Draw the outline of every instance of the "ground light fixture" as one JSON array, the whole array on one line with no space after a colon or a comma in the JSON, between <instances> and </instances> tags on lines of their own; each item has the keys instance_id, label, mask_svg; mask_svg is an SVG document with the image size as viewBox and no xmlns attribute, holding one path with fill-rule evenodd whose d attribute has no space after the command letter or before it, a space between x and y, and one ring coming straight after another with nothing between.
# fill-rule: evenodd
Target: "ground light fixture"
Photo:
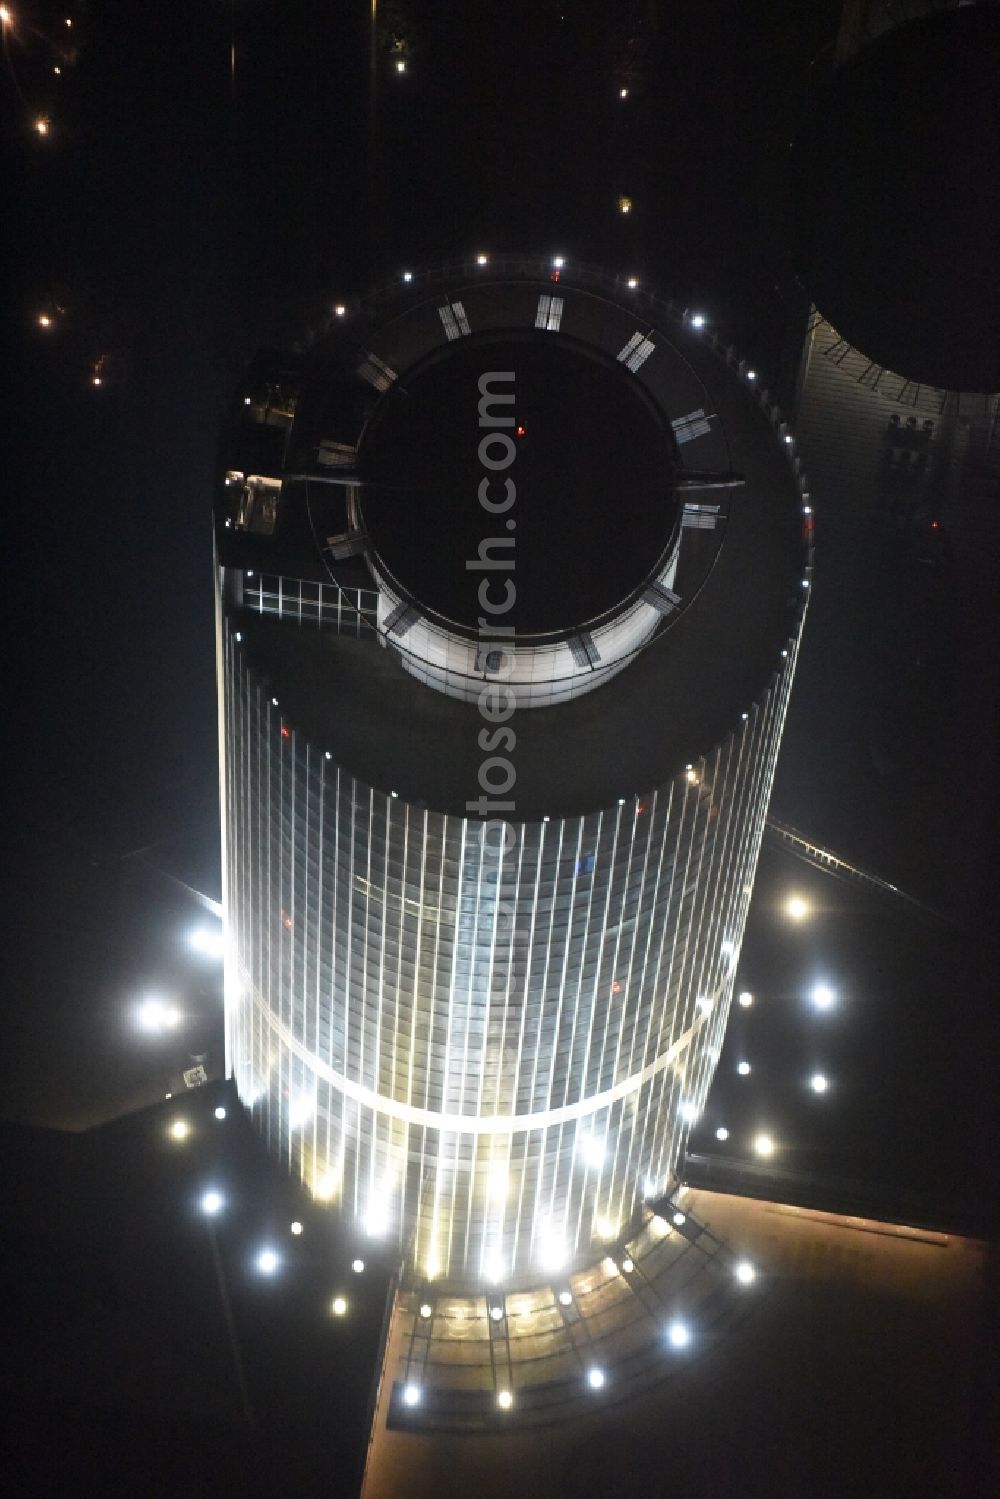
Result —
<instances>
[{"instance_id":1,"label":"ground light fixture","mask_svg":"<svg viewBox=\"0 0 1000 1499\"><path fill-rule=\"evenodd\" d=\"M741 1076L748 1076L751 1071L751 1066L749 1062L745 1060L741 1060L737 1066L737 1073Z\"/></svg>"},{"instance_id":2,"label":"ground light fixture","mask_svg":"<svg viewBox=\"0 0 1000 1499\"><path fill-rule=\"evenodd\" d=\"M224 1120L228 1114L225 1107L220 1105L215 1108L214 1113L214 1117L218 1120Z\"/></svg>"},{"instance_id":3,"label":"ground light fixture","mask_svg":"<svg viewBox=\"0 0 1000 1499\"><path fill-rule=\"evenodd\" d=\"M734 1270L734 1275L739 1284L746 1286L751 1284L755 1281L756 1273L754 1267L750 1261L742 1260L736 1263Z\"/></svg>"},{"instance_id":4,"label":"ground light fixture","mask_svg":"<svg viewBox=\"0 0 1000 1499\"><path fill-rule=\"evenodd\" d=\"M432 1304L425 1302L420 1305L419 1314L422 1319L426 1320L431 1318L433 1311Z\"/></svg>"},{"instance_id":5,"label":"ground light fixture","mask_svg":"<svg viewBox=\"0 0 1000 1499\"><path fill-rule=\"evenodd\" d=\"M200 1206L203 1213L207 1216L215 1216L221 1209L223 1205L223 1198L217 1190L209 1189L201 1196Z\"/></svg>"},{"instance_id":6,"label":"ground light fixture","mask_svg":"<svg viewBox=\"0 0 1000 1499\"><path fill-rule=\"evenodd\" d=\"M345 1297L338 1295L333 1300L331 1304L332 1313L336 1316L343 1316L347 1310L347 1302Z\"/></svg>"},{"instance_id":7,"label":"ground light fixture","mask_svg":"<svg viewBox=\"0 0 1000 1499\"><path fill-rule=\"evenodd\" d=\"M764 1131L754 1136L753 1147L755 1154L763 1158L768 1158L773 1155L775 1147L773 1137Z\"/></svg>"},{"instance_id":8,"label":"ground light fixture","mask_svg":"<svg viewBox=\"0 0 1000 1499\"><path fill-rule=\"evenodd\" d=\"M498 1407L502 1410L511 1410L513 1403L513 1398L512 1393L505 1389L498 1392L497 1397L497 1401Z\"/></svg>"},{"instance_id":9,"label":"ground light fixture","mask_svg":"<svg viewBox=\"0 0 1000 1499\"><path fill-rule=\"evenodd\" d=\"M606 1377L603 1369L598 1366L593 1366L588 1370L587 1377L588 1386L593 1390L599 1390L603 1388L606 1381Z\"/></svg>"},{"instance_id":10,"label":"ground light fixture","mask_svg":"<svg viewBox=\"0 0 1000 1499\"><path fill-rule=\"evenodd\" d=\"M273 1275L279 1264L278 1255L274 1249L261 1249L257 1256L257 1268L262 1275Z\"/></svg>"},{"instance_id":11,"label":"ground light fixture","mask_svg":"<svg viewBox=\"0 0 1000 1499\"><path fill-rule=\"evenodd\" d=\"M672 1348L679 1350L686 1348L690 1342L690 1331L685 1323L676 1319L669 1324L668 1331L668 1339Z\"/></svg>"},{"instance_id":12,"label":"ground light fixture","mask_svg":"<svg viewBox=\"0 0 1000 1499\"><path fill-rule=\"evenodd\" d=\"M818 983L813 986L810 996L813 1004L817 1009L824 1010L831 1009L836 1000L836 995L832 987L825 983Z\"/></svg>"},{"instance_id":13,"label":"ground light fixture","mask_svg":"<svg viewBox=\"0 0 1000 1499\"><path fill-rule=\"evenodd\" d=\"M558 1293L558 1300L560 1305L564 1307L569 1307L572 1303L573 1299L572 1294L567 1288Z\"/></svg>"},{"instance_id":14,"label":"ground light fixture","mask_svg":"<svg viewBox=\"0 0 1000 1499\"><path fill-rule=\"evenodd\" d=\"M365 1263L363 1259L359 1258L355 1258L352 1262L352 1271L357 1274L363 1273L365 1268Z\"/></svg>"},{"instance_id":15,"label":"ground light fixture","mask_svg":"<svg viewBox=\"0 0 1000 1499\"><path fill-rule=\"evenodd\" d=\"M806 919L810 913L810 905L801 895L793 893L786 898L784 905L785 914L793 921L797 923Z\"/></svg>"},{"instance_id":16,"label":"ground light fixture","mask_svg":"<svg viewBox=\"0 0 1000 1499\"><path fill-rule=\"evenodd\" d=\"M408 1382L405 1386L403 1392L403 1399L405 1404L409 1407L415 1407L420 1403L421 1395L420 1387L416 1383Z\"/></svg>"},{"instance_id":17,"label":"ground light fixture","mask_svg":"<svg viewBox=\"0 0 1000 1499\"><path fill-rule=\"evenodd\" d=\"M741 991L738 996L738 1003L743 1008L748 1008L752 1006L753 1002L753 994L749 991Z\"/></svg>"},{"instance_id":18,"label":"ground light fixture","mask_svg":"<svg viewBox=\"0 0 1000 1499\"><path fill-rule=\"evenodd\" d=\"M715 1134L716 1139L721 1142L725 1142L729 1137L729 1131L725 1126L721 1126L716 1129Z\"/></svg>"},{"instance_id":19,"label":"ground light fixture","mask_svg":"<svg viewBox=\"0 0 1000 1499\"><path fill-rule=\"evenodd\" d=\"M814 1093L821 1094L826 1092L829 1086L829 1082L825 1075L820 1072L816 1072L811 1077L809 1081L809 1086Z\"/></svg>"},{"instance_id":20,"label":"ground light fixture","mask_svg":"<svg viewBox=\"0 0 1000 1499\"><path fill-rule=\"evenodd\" d=\"M170 1137L175 1141L182 1142L186 1139L190 1133L190 1127L188 1123L185 1119L176 1119L170 1123L168 1132Z\"/></svg>"},{"instance_id":21,"label":"ground light fixture","mask_svg":"<svg viewBox=\"0 0 1000 1499\"><path fill-rule=\"evenodd\" d=\"M200 926L193 929L188 935L188 946L194 951L216 959L221 958L224 953L224 940L221 930L214 930L204 926Z\"/></svg>"},{"instance_id":22,"label":"ground light fixture","mask_svg":"<svg viewBox=\"0 0 1000 1499\"><path fill-rule=\"evenodd\" d=\"M179 1009L157 997L153 996L147 998L140 1004L137 1017L139 1027L145 1034L158 1036L177 1028L183 1018Z\"/></svg>"}]
</instances>

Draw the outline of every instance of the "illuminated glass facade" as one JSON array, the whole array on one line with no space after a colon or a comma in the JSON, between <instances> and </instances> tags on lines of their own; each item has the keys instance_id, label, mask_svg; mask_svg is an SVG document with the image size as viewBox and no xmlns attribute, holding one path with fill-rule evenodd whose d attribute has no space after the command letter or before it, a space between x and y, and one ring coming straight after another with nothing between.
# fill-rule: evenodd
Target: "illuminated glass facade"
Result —
<instances>
[{"instance_id":1,"label":"illuminated glass facade","mask_svg":"<svg viewBox=\"0 0 1000 1499\"><path fill-rule=\"evenodd\" d=\"M465 771L453 744L475 730L475 708L396 666L373 578L302 566L281 530L281 498L274 541L232 539L233 501L224 495L218 518L218 625L227 963L226 1061L267 1142L319 1198L356 1221L358 1233L397 1244L412 1275L461 1285L550 1275L597 1255L632 1224L645 1196L662 1193L708 1090L723 1035L795 662L810 575L800 516L802 485L769 412L744 391L734 357L714 347L698 351L741 407L754 500L781 511L776 588L783 593L757 648L741 608L726 627L748 675L715 685L713 655L701 661L697 613L665 622L653 645L591 695L608 713L583 721L581 703L531 707L521 799L502 827L469 813L457 788ZM739 566L740 525L758 524L733 503L724 548L700 563L698 609L725 611L727 584L718 555ZM664 707L669 734L650 710L650 697L686 652L713 713ZM672 576L683 589L684 553L678 526L670 540ZM724 729L705 745L706 721Z\"/></svg>"}]
</instances>

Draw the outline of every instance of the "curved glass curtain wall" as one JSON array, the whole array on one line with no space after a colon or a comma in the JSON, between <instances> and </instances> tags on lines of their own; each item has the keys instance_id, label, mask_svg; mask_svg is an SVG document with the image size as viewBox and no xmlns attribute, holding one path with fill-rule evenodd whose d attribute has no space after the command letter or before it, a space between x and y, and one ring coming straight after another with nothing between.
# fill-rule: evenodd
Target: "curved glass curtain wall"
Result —
<instances>
[{"instance_id":1,"label":"curved glass curtain wall","mask_svg":"<svg viewBox=\"0 0 1000 1499\"><path fill-rule=\"evenodd\" d=\"M412 1275L463 1282L543 1276L598 1251L634 1218L644 1193L663 1189L705 1097L722 1041L796 655L797 635L766 691L736 732L709 757L647 796L580 817L516 825L517 844L500 865L482 846L479 823L418 808L358 781L284 720L223 621L227 933L226 1017L228 1066L268 1140L314 1193L356 1220L359 1231L396 1244Z\"/></svg>"}]
</instances>

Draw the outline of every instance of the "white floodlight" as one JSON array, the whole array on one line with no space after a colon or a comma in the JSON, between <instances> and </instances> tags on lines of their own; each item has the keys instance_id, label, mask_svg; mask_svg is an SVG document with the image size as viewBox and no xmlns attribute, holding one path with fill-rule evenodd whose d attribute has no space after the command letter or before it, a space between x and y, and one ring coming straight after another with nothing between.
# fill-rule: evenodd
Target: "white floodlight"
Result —
<instances>
[{"instance_id":1,"label":"white floodlight","mask_svg":"<svg viewBox=\"0 0 1000 1499\"><path fill-rule=\"evenodd\" d=\"M580 1153L585 1165L591 1169L599 1169L603 1164L605 1157L605 1149L604 1142L597 1135L589 1135L581 1142Z\"/></svg>"}]
</instances>

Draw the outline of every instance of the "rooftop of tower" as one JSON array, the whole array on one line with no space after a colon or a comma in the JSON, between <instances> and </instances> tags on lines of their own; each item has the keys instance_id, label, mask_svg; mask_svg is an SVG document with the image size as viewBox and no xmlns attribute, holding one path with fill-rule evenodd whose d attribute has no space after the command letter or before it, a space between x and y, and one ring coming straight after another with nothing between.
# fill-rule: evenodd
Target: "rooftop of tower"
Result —
<instances>
[{"instance_id":1,"label":"rooftop of tower","mask_svg":"<svg viewBox=\"0 0 1000 1499\"><path fill-rule=\"evenodd\" d=\"M413 281L399 297L333 323L287 380L298 385L290 436L266 422L279 403L274 358L249 377L225 460L230 472L252 472L254 443L285 444L269 471L284 477L276 526L267 536L233 528L233 486L223 487L217 514L220 562L235 572L373 589L373 574L434 628L474 638L480 573L465 569L484 537L504 537L504 522L478 506L478 378L486 371L513 371L516 457L508 470L518 487L515 562L517 635L564 641L576 630L617 622L672 565L671 590L679 601L649 640L625 651L622 670L593 692L516 716L517 815L524 819L588 812L662 784L726 740L782 668L807 596L812 523L790 433L746 369L701 321L586 268L562 269L554 284L544 263L520 258L476 281L461 267ZM287 619L258 614L247 594L230 600L251 665L279 699L284 721L362 780L442 812L462 813L476 793L481 716L476 705L431 690L371 637L298 627ZM438 313L459 305L479 332L445 340ZM353 532L369 557L333 558L323 539ZM335 484L321 454L336 437L352 472ZM558 287L562 327L538 330L536 314ZM657 354L631 366L623 354L640 335ZM735 487L696 486L728 474ZM400 647L382 621L382 643Z\"/></svg>"}]
</instances>

